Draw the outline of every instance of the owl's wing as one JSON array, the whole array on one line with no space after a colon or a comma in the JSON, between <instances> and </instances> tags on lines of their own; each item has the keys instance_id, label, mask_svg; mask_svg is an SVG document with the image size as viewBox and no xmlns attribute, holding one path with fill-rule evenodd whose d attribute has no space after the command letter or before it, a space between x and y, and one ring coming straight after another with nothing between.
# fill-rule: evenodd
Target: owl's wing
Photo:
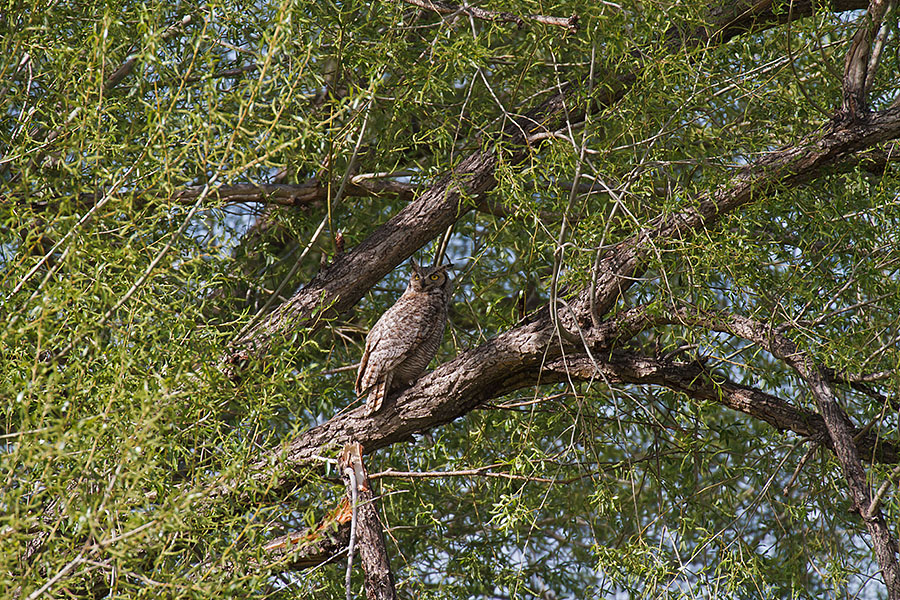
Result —
<instances>
[{"instance_id":1,"label":"owl's wing","mask_svg":"<svg viewBox=\"0 0 900 600\"><path fill-rule=\"evenodd\" d=\"M360 396L363 389L362 385L365 373L367 371L370 353L370 348L367 335L367 339L365 348L358 367L358 371L355 383L355 389L357 396Z\"/></svg>"},{"instance_id":2,"label":"owl's wing","mask_svg":"<svg viewBox=\"0 0 900 600\"><path fill-rule=\"evenodd\" d=\"M405 360L409 353L415 350L430 328L427 318L420 314L412 314L404 315L405 309L397 303L386 311L370 331L366 339L366 346L360 364L355 388L358 396L363 394L379 381L383 375L390 372Z\"/></svg>"}]
</instances>

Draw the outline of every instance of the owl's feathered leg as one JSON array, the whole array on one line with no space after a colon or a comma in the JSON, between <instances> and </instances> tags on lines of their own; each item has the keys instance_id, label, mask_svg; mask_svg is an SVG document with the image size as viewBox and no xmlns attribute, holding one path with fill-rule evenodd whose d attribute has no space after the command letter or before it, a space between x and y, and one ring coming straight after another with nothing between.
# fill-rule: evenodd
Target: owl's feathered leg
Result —
<instances>
[{"instance_id":1,"label":"owl's feathered leg","mask_svg":"<svg viewBox=\"0 0 900 600\"><path fill-rule=\"evenodd\" d=\"M387 373L372 387L366 400L366 415L370 416L380 409L386 396L390 389L390 385L392 377L391 373Z\"/></svg>"}]
</instances>

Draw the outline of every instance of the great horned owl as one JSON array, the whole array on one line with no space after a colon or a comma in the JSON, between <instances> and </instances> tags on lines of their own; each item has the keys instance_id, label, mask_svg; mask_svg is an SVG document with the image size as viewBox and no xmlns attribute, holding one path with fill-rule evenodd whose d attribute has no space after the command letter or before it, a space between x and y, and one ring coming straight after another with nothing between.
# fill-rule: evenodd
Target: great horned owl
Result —
<instances>
[{"instance_id":1,"label":"great horned owl","mask_svg":"<svg viewBox=\"0 0 900 600\"><path fill-rule=\"evenodd\" d=\"M366 396L366 414L371 415L381 407L384 399L391 391L408 386L420 376L435 355L442 339L447 319L450 296L450 280L445 271L451 264L432 267L422 267L412 260L412 270L408 286L396 303L383 314L367 335L365 349L360 362L355 387L358 398Z\"/></svg>"}]
</instances>

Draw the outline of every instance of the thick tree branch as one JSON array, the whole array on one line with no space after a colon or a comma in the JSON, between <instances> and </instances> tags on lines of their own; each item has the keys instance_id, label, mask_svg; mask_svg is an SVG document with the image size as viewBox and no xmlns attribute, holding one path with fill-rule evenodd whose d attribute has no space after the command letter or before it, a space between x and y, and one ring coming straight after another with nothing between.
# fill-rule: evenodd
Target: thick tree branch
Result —
<instances>
[{"instance_id":1,"label":"thick tree branch","mask_svg":"<svg viewBox=\"0 0 900 600\"><path fill-rule=\"evenodd\" d=\"M485 401L524 386L557 381L545 373L536 380L542 361L554 361L561 351L554 343L549 309L546 305L535 317L535 321L502 334L457 358L425 378L403 395L403 411L398 410L395 404L368 419L358 419L355 412L344 414L305 433L278 452L278 458L293 465L303 464L332 444L353 440L361 442L367 452L396 442L458 418ZM657 240L679 238L716 222L721 216L759 198L777 185L801 185L826 169L853 157L852 152L900 135L900 109L872 114L859 122L836 125L819 135L811 136L799 144L765 156L750 165L697 206L655 220L650 227L618 245L601 264L598 300L601 316L608 311L619 294L633 283L644 253ZM611 344L617 336L626 339L646 326L639 311L606 321L600 330L589 331L589 290L582 290L568 310L561 311L571 330L587 332L595 345ZM421 197L382 228L386 237L402 244L396 228L427 210L452 218L434 189L424 196L431 206L425 210ZM300 292L279 318L285 319L301 306L310 311L317 305L313 298ZM385 248L375 234L354 250L361 264L375 247ZM329 284L353 290L367 274L358 272ZM268 458L260 464L260 476L267 477L265 465L271 464ZM490 157L479 156L479 165L487 170ZM321 295L322 286L313 281L309 287ZM329 279L335 276L335 267L349 268L337 263L329 272ZM437 190L444 191L450 186L450 178ZM379 261L386 269L391 258ZM575 313L577 323L567 316Z\"/></svg>"},{"instance_id":2,"label":"thick tree branch","mask_svg":"<svg viewBox=\"0 0 900 600\"><path fill-rule=\"evenodd\" d=\"M648 316L641 307L606 321L602 327L588 333L594 360L577 347L565 348L571 359L564 359L548 318L540 319L501 334L478 347L463 353L426 375L373 416L365 416L363 408L341 413L323 424L308 430L254 466L250 478L260 482L271 482L274 470L282 473L274 487L288 486L296 480L289 472L295 471L351 440L360 442L367 453L410 438L451 422L492 399L521 388L568 381L572 378L581 380L604 379L610 383L661 385L699 399L713 401L771 424L781 430L790 430L802 436L822 440L829 448L828 430L822 417L796 408L786 401L758 390L715 376L696 364L675 363L604 350L633 336L643 329L673 321ZM860 448L877 459L892 463L898 460L897 448L867 432L859 441Z\"/></svg>"},{"instance_id":3,"label":"thick tree branch","mask_svg":"<svg viewBox=\"0 0 900 600\"><path fill-rule=\"evenodd\" d=\"M510 121L503 130L502 143L510 151L502 157L496 148L491 148L468 155L450 174L443 177L357 246L339 257L290 300L253 327L234 344L234 349L226 359L228 363L238 363L267 346L273 335L299 327L315 327L321 323L321 317L339 314L354 305L365 292L398 264L410 256L427 242L444 232L446 228L475 207L478 198L496 185L493 174L500 160L515 164L524 160L532 152L525 139L533 131L556 128L567 118L579 118L569 113L567 91L563 89L526 115ZM622 91L610 91L611 97Z\"/></svg>"},{"instance_id":4,"label":"thick tree branch","mask_svg":"<svg viewBox=\"0 0 900 600\"><path fill-rule=\"evenodd\" d=\"M478 407L483 402L522 387L567 380L568 372L550 369L562 355L553 337L549 310L545 307L533 322L504 333L446 363L417 382L373 416L365 417L361 408L337 416L309 430L254 466L251 478L270 481L277 470L275 489L290 483L295 476L283 474L348 441L359 441L367 453L449 422ZM251 352L265 347L272 335L299 326L315 326L314 313L329 305L331 315L347 309L376 281L473 206L466 198L479 196L494 186L493 172L500 159L496 152L488 151L473 154L359 245L325 269L286 305L243 337L228 360L235 362ZM652 244L662 239L677 239L716 223L720 217L763 196L780 185L800 185L852 158L852 154L900 135L900 110L867 115L855 123L832 124L800 143L759 158L695 206L674 215L655 219L646 229L620 244L603 259L597 285L599 315L606 314L619 294L630 286ZM825 423L761 392L722 381L698 389L673 376L663 385L731 406L780 427L821 438L827 431ZM534 111L506 127L504 137L514 162L527 156L526 138L544 122L547 129L555 129L551 121L566 118L567 96L562 92ZM589 290L584 290L571 305L576 318L570 325L574 331L592 324L587 310ZM657 383L649 379L628 381L625 372L617 374L624 383ZM616 373L611 359L601 363L613 377ZM621 95L631 82L625 79L614 95Z\"/></svg>"},{"instance_id":5,"label":"thick tree branch","mask_svg":"<svg viewBox=\"0 0 900 600\"><path fill-rule=\"evenodd\" d=\"M339 415L307 431L253 467L252 479L271 481L274 463L293 469L349 440L359 441L367 452L407 439L458 418L488 400L523 387L569 380L572 371L558 368L562 352L554 336L549 310L545 305L532 322L509 331L439 367L369 418L359 409ZM722 216L761 197L778 185L799 185L852 157L854 152L900 135L900 109L872 114L854 123L836 124L798 144L766 156L748 166L698 205L671 216L656 219L651 226L618 246L603 262L599 288L601 313L607 312L620 292L628 287L639 270L644 253L659 239L676 239L713 224ZM616 365L612 358L597 362L611 380L626 383L653 383L726 405L779 427L822 440L840 456L842 465L858 462L858 451L852 440L857 431L848 421L836 435L831 429L844 413L831 410L836 404L824 404L822 418L798 410L770 395L726 381L689 381L683 373L640 375L626 370L635 364ZM610 347L652 324L638 309L609 320L591 330L586 290L570 305L577 319L569 324L573 331L581 331L594 348ZM896 562L891 537L880 514L867 521L888 586L893 585ZM883 459L896 459L896 449L883 447L867 433L860 445ZM858 474L848 469L859 507L869 507L868 497L860 492ZM818 394L827 401L829 390L807 370L806 375L816 382ZM276 488L289 484L293 476L278 474ZM428 202L442 206L432 191ZM486 156L477 165L488 168ZM442 190L448 190L452 180L448 178Z\"/></svg>"}]
</instances>

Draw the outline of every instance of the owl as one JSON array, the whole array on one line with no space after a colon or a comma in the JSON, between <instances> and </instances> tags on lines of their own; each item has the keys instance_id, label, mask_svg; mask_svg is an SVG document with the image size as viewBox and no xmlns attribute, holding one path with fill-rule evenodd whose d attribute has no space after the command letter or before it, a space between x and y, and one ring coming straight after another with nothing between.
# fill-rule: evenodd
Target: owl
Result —
<instances>
[{"instance_id":1,"label":"owl","mask_svg":"<svg viewBox=\"0 0 900 600\"><path fill-rule=\"evenodd\" d=\"M422 267L412 260L412 270L407 288L394 305L385 312L367 334L365 348L359 365L355 388L358 397L366 396L366 414L370 415L379 410L385 398L391 391L407 387L420 376L435 355L442 339L447 319L449 303L451 297L450 280L445 271L454 265L448 264L431 267Z\"/></svg>"}]
</instances>

